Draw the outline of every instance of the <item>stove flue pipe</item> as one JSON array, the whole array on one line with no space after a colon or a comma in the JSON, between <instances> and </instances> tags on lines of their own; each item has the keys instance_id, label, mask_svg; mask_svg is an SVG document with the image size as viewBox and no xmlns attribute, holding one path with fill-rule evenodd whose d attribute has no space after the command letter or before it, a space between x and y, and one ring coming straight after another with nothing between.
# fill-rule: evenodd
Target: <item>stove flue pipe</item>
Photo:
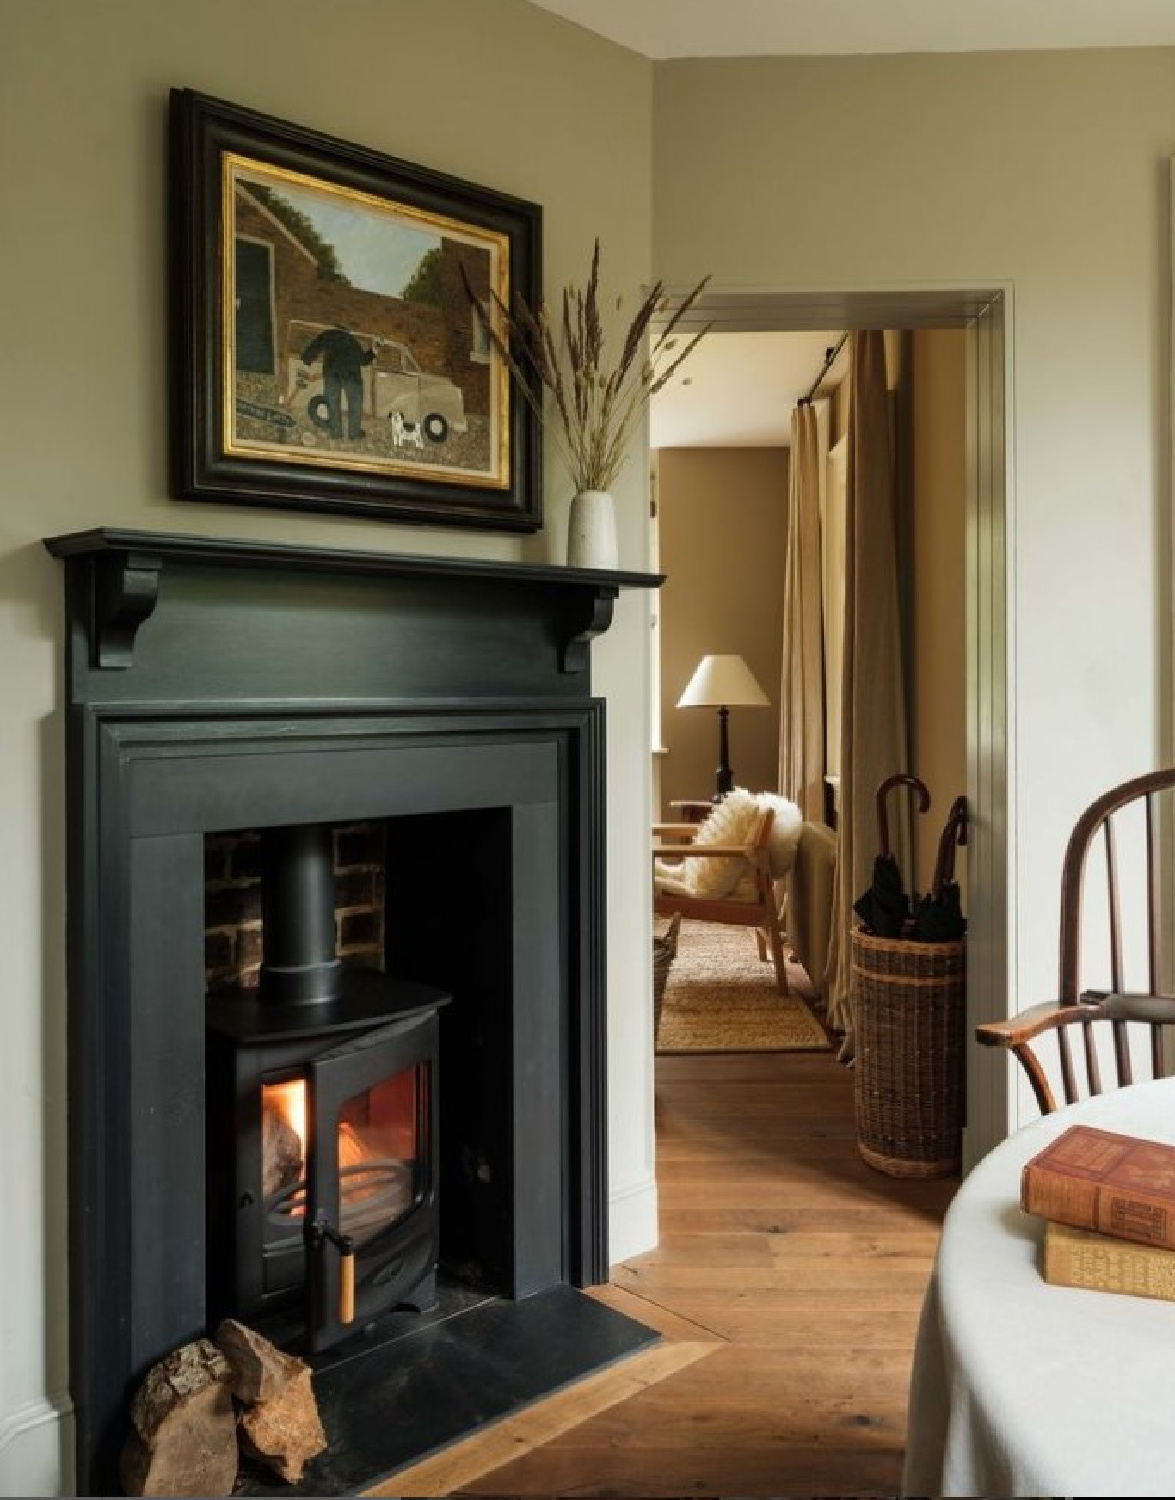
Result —
<instances>
[{"instance_id":1,"label":"stove flue pipe","mask_svg":"<svg viewBox=\"0 0 1175 1500\"><path fill-rule=\"evenodd\" d=\"M336 1000L342 992L343 968L336 954L333 855L333 830L330 824L307 824L262 830L261 838L262 854L262 956L258 997L268 1004L314 1005Z\"/></svg>"}]
</instances>

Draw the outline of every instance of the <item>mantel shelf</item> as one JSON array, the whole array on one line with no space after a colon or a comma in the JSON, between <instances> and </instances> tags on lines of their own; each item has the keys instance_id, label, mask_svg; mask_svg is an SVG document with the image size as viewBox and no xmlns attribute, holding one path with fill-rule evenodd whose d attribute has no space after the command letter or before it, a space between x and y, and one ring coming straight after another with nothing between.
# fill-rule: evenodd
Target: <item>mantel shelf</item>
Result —
<instances>
[{"instance_id":1,"label":"mantel shelf","mask_svg":"<svg viewBox=\"0 0 1175 1500\"><path fill-rule=\"evenodd\" d=\"M307 547L296 544L103 527L45 538L45 545L55 557L68 558L132 552L157 554L160 558L219 566L263 566L319 572L354 572L407 576L416 575L510 579L538 584L596 588L659 587L665 575L631 571L582 569L565 566L353 549Z\"/></svg>"},{"instance_id":2,"label":"mantel shelf","mask_svg":"<svg viewBox=\"0 0 1175 1500\"><path fill-rule=\"evenodd\" d=\"M95 567L91 608L91 665L96 669L126 669L131 666L136 632L155 610L161 573L169 566L356 576L402 580L452 581L456 585L484 583L554 591L575 602L576 624L562 642L561 671L574 673L586 670L590 641L609 627L615 600L621 588L656 588L664 581L664 575L456 557L349 549L308 547L295 544L103 527L45 538L45 545L52 554L68 563L89 562Z\"/></svg>"}]
</instances>

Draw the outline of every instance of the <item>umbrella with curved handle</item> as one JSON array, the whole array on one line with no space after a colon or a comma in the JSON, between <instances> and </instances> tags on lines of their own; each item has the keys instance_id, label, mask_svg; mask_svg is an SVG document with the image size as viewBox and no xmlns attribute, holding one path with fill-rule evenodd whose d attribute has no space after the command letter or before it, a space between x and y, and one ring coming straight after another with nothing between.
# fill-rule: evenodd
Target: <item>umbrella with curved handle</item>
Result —
<instances>
[{"instance_id":1,"label":"umbrella with curved handle","mask_svg":"<svg viewBox=\"0 0 1175 1500\"><path fill-rule=\"evenodd\" d=\"M967 844L969 817L966 796L958 796L953 803L945 823L940 839L931 891L917 906L910 936L925 941L958 941L965 935L966 920L962 912L959 886L953 879L957 847Z\"/></svg>"},{"instance_id":2,"label":"umbrella with curved handle","mask_svg":"<svg viewBox=\"0 0 1175 1500\"><path fill-rule=\"evenodd\" d=\"M966 797L961 795L953 803L941 834L932 887L932 895L941 896L947 884L953 881L956 849L967 844L969 815Z\"/></svg>"},{"instance_id":3,"label":"umbrella with curved handle","mask_svg":"<svg viewBox=\"0 0 1175 1500\"><path fill-rule=\"evenodd\" d=\"M882 781L877 790L876 803L879 852L874 862L873 877L869 889L854 902L853 909L873 934L882 937L900 937L910 913L910 899L903 887L901 872L890 846L887 801L892 790L901 785L910 785L917 790L919 811L925 813L930 807L930 792L918 777L908 773L896 773Z\"/></svg>"},{"instance_id":4,"label":"umbrella with curved handle","mask_svg":"<svg viewBox=\"0 0 1175 1500\"><path fill-rule=\"evenodd\" d=\"M876 801L879 853L884 857L892 857L888 826L887 801L890 791L900 785L906 784L915 787L919 794L919 812L926 813L929 809L931 800L929 790L921 779L911 773L895 773L881 782L876 793Z\"/></svg>"}]
</instances>

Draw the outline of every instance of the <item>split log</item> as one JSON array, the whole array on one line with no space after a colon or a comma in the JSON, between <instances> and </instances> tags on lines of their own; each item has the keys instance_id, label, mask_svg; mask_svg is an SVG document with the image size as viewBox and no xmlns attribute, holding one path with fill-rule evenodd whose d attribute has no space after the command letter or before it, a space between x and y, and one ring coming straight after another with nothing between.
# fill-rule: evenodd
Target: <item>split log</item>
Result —
<instances>
[{"instance_id":1,"label":"split log","mask_svg":"<svg viewBox=\"0 0 1175 1500\"><path fill-rule=\"evenodd\" d=\"M217 1326L215 1344L227 1361L231 1371L233 1395L241 1402L249 1405L279 1396L292 1379L309 1368L303 1360L280 1349L258 1332L234 1319L225 1319Z\"/></svg>"},{"instance_id":2,"label":"split log","mask_svg":"<svg viewBox=\"0 0 1175 1500\"><path fill-rule=\"evenodd\" d=\"M243 1452L261 1461L289 1483L297 1483L301 1478L305 1462L325 1450L327 1443L311 1384L311 1371L307 1365L289 1381L277 1396L259 1401L242 1412L240 1418L239 1441Z\"/></svg>"},{"instance_id":3,"label":"split log","mask_svg":"<svg viewBox=\"0 0 1175 1500\"><path fill-rule=\"evenodd\" d=\"M127 1496L230 1496L238 1471L238 1442L229 1363L211 1341L203 1338L180 1347L150 1368L129 1407L132 1426L120 1458L120 1477Z\"/></svg>"},{"instance_id":4,"label":"split log","mask_svg":"<svg viewBox=\"0 0 1175 1500\"><path fill-rule=\"evenodd\" d=\"M325 1450L327 1444L311 1382L312 1372L307 1362L276 1347L259 1332L235 1320L225 1319L216 1330L216 1343L231 1367L233 1395L245 1406L239 1417L239 1438L242 1451L272 1468L284 1481L298 1483L306 1461Z\"/></svg>"},{"instance_id":5,"label":"split log","mask_svg":"<svg viewBox=\"0 0 1175 1500\"><path fill-rule=\"evenodd\" d=\"M268 1104L263 1108L262 1125L262 1154L263 1172L262 1189L267 1200L277 1194L297 1185L305 1176L305 1160L302 1142L296 1131L272 1105Z\"/></svg>"}]
</instances>

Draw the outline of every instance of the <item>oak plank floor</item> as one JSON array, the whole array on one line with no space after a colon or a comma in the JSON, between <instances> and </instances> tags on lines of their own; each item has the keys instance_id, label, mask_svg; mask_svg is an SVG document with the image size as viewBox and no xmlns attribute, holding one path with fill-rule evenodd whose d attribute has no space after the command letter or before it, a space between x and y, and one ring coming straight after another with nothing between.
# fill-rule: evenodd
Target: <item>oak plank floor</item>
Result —
<instances>
[{"instance_id":1,"label":"oak plank floor","mask_svg":"<svg viewBox=\"0 0 1175 1500\"><path fill-rule=\"evenodd\" d=\"M451 1490L406 1488L395 1493L500 1496L896 1496L905 1438L906 1396L917 1319L944 1212L958 1181L892 1179L865 1166L856 1149L852 1075L829 1053L660 1056L655 1067L661 1241L657 1249L613 1268L611 1286L596 1293L689 1348L612 1388L596 1382L577 1407L575 1389L562 1395L558 1423L520 1418L507 1445L485 1450L480 1474L475 1449L467 1449Z\"/></svg>"}]
</instances>

